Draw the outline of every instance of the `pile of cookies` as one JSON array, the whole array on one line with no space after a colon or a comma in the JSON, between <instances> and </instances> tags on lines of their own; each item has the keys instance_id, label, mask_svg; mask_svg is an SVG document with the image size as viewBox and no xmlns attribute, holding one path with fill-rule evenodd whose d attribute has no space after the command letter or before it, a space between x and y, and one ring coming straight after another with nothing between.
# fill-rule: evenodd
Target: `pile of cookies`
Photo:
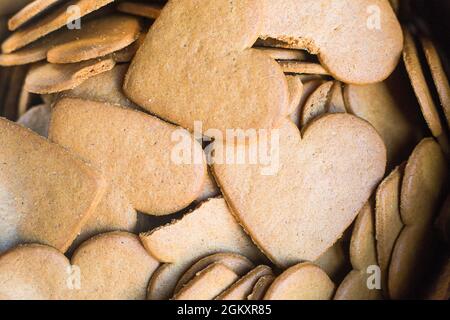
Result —
<instances>
[{"instance_id":1,"label":"pile of cookies","mask_svg":"<svg viewBox=\"0 0 450 320\"><path fill-rule=\"evenodd\" d=\"M450 88L438 48L413 25L401 25L398 13L403 2L383 0L171 0L167 1L61 0L4 0L0 5L0 111L0 203L0 299L301 300L406 299L411 298L448 299L450 278L450 221L449 168Z\"/></svg>"}]
</instances>

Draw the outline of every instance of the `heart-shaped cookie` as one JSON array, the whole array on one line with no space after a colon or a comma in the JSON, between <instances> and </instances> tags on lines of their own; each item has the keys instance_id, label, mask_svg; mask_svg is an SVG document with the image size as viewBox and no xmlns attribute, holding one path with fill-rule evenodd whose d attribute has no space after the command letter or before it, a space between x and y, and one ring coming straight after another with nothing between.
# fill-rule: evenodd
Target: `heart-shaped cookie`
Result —
<instances>
[{"instance_id":1,"label":"heart-shaped cookie","mask_svg":"<svg viewBox=\"0 0 450 320\"><path fill-rule=\"evenodd\" d=\"M343 0L339 1L329 0L264 0L265 7L266 21L261 38L265 39L269 38L283 41L289 48L305 49L313 54L317 54L321 63L335 78L344 82L358 84L379 82L387 78L396 67L402 51L403 40L401 28L396 16L387 0Z\"/></svg>"},{"instance_id":2,"label":"heart-shaped cookie","mask_svg":"<svg viewBox=\"0 0 450 320\"><path fill-rule=\"evenodd\" d=\"M151 28L144 43L137 53L130 66L124 85L125 92L129 98L140 106L164 119L190 130L194 130L194 121L201 121L205 131L212 128L222 130L233 128L247 129L252 128L271 128L276 126L285 115L288 108L289 98L286 79L279 65L267 55L252 47L259 35L263 24L263 5L261 1L248 0L234 1L221 0L211 1L195 0L173 1L168 2Z\"/></svg>"},{"instance_id":3,"label":"heart-shaped cookie","mask_svg":"<svg viewBox=\"0 0 450 320\"><path fill-rule=\"evenodd\" d=\"M314 261L338 240L357 215L384 175L386 163L386 149L378 133L368 123L353 116L344 114L328 114L316 120L305 129L302 138L297 127L289 121L278 131L279 146L272 146L272 165L269 171L264 164L213 164L213 172L234 214L256 243L276 265L287 267L303 260ZM217 145L216 149L234 153L234 145L228 145L225 141L225 145ZM269 138L268 141L278 140Z\"/></svg>"},{"instance_id":4,"label":"heart-shaped cookie","mask_svg":"<svg viewBox=\"0 0 450 320\"><path fill-rule=\"evenodd\" d=\"M138 111L103 103L84 100L66 98L58 102L54 107L50 129L50 139L97 165L113 183L125 193L135 209L153 215L164 215L176 212L188 206L200 193L207 173L203 150L200 144L185 130ZM191 144L192 150L189 164L172 157L172 150L177 146L173 138L177 134L176 142L181 138Z\"/></svg>"},{"instance_id":5,"label":"heart-shaped cookie","mask_svg":"<svg viewBox=\"0 0 450 320\"><path fill-rule=\"evenodd\" d=\"M39 243L52 246L63 252L67 250L101 200L106 189L106 184L100 172L61 148L27 129L0 118L0 161L1 165L0 176L0 235L0 252L11 248L19 243Z\"/></svg>"}]
</instances>

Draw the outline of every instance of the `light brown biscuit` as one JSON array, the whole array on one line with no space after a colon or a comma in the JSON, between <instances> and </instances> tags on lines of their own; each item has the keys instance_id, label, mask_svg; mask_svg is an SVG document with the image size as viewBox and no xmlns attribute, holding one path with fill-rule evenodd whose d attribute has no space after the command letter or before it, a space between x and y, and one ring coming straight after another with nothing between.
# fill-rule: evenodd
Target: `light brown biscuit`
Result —
<instances>
[{"instance_id":1,"label":"light brown biscuit","mask_svg":"<svg viewBox=\"0 0 450 320\"><path fill-rule=\"evenodd\" d=\"M300 61L279 61L279 63L284 73L303 74L325 75L329 75L328 71L321 66L320 64L316 63Z\"/></svg>"},{"instance_id":2,"label":"light brown biscuit","mask_svg":"<svg viewBox=\"0 0 450 320\"><path fill-rule=\"evenodd\" d=\"M330 113L345 113L347 112L347 108L344 99L343 86L341 82L337 81L335 81L331 90L331 91L328 103L326 107L327 111Z\"/></svg>"},{"instance_id":3,"label":"light brown biscuit","mask_svg":"<svg viewBox=\"0 0 450 320\"><path fill-rule=\"evenodd\" d=\"M55 93L75 88L88 79L104 72L111 70L115 65L115 61L109 58L99 60L95 59L73 64L67 64L61 65L46 63L37 65L30 70L25 80L25 89L32 93L43 94Z\"/></svg>"},{"instance_id":4,"label":"light brown biscuit","mask_svg":"<svg viewBox=\"0 0 450 320\"><path fill-rule=\"evenodd\" d=\"M300 263L288 269L275 279L265 295L263 300L331 300L334 293L335 287L334 283L329 278L326 273L316 266L310 263Z\"/></svg>"},{"instance_id":5,"label":"light brown biscuit","mask_svg":"<svg viewBox=\"0 0 450 320\"><path fill-rule=\"evenodd\" d=\"M309 125L301 135L297 127L289 121L278 131L273 132L274 137L267 137L268 141L279 141L279 146L274 146L276 152L268 151L272 156L270 167L264 162L257 164L213 164L213 172L217 181L236 217L256 243L273 262L280 266L288 266L305 260L314 261L338 240L357 215L384 175L386 162L386 150L383 142L375 130L368 123L353 116L345 114L328 114ZM222 150L226 154L234 149L234 145L228 146L219 145L216 150ZM250 146L246 151L252 151ZM337 218L336 210L340 212Z\"/></svg>"},{"instance_id":6,"label":"light brown biscuit","mask_svg":"<svg viewBox=\"0 0 450 320\"><path fill-rule=\"evenodd\" d=\"M308 54L304 51L300 50L296 50L281 48L261 47L257 47L254 49L257 49L263 52L268 55L273 59L278 60L301 60L299 61L305 60L308 56Z\"/></svg>"},{"instance_id":7,"label":"light brown biscuit","mask_svg":"<svg viewBox=\"0 0 450 320\"><path fill-rule=\"evenodd\" d=\"M76 39L53 46L47 53L47 62L60 64L71 63L75 63L105 56L111 53L116 52L129 46L138 39L141 31L140 20L131 16L114 14L92 20L84 25L79 31Z\"/></svg>"},{"instance_id":8,"label":"light brown biscuit","mask_svg":"<svg viewBox=\"0 0 450 320\"><path fill-rule=\"evenodd\" d=\"M11 36L2 43L2 51L5 53L10 53L27 45L50 33L59 29L65 26L69 23L90 13L114 1L115 0L98 0L94 1L90 0L71 0L37 22L21 29L12 34ZM79 15L75 15L72 11L67 9L72 6L77 6Z\"/></svg>"},{"instance_id":9,"label":"light brown biscuit","mask_svg":"<svg viewBox=\"0 0 450 320\"><path fill-rule=\"evenodd\" d=\"M186 207L193 202L200 193L207 174L204 154L200 144L185 130L162 121L155 117L133 110L104 103L75 99L66 98L58 102L53 109L50 131L50 139L97 165L112 182L124 192L136 210L153 215L164 215L176 212ZM182 139L183 147L188 146L191 156L187 159L178 159L172 154Z\"/></svg>"},{"instance_id":10,"label":"light brown biscuit","mask_svg":"<svg viewBox=\"0 0 450 320\"><path fill-rule=\"evenodd\" d=\"M315 259L314 264L320 267L333 281L337 282L345 276L349 269L348 243L341 238L331 247L316 260Z\"/></svg>"},{"instance_id":11,"label":"light brown biscuit","mask_svg":"<svg viewBox=\"0 0 450 320\"><path fill-rule=\"evenodd\" d=\"M48 9L62 0L34 0L12 16L8 22L8 26L9 30L13 31L17 29L35 17L41 14Z\"/></svg>"},{"instance_id":12,"label":"light brown biscuit","mask_svg":"<svg viewBox=\"0 0 450 320\"><path fill-rule=\"evenodd\" d=\"M304 127L315 119L327 113L327 107L331 94L334 82L332 81L327 81L318 87L309 97L306 101L303 107L301 115L301 122L300 120L301 127Z\"/></svg>"},{"instance_id":13,"label":"light brown biscuit","mask_svg":"<svg viewBox=\"0 0 450 320\"><path fill-rule=\"evenodd\" d=\"M147 300L167 300L173 297L174 291L174 287L176 282L185 270L186 266L182 264L173 264L167 263L161 265L154 273L151 278L147 290Z\"/></svg>"},{"instance_id":14,"label":"light brown biscuit","mask_svg":"<svg viewBox=\"0 0 450 320\"><path fill-rule=\"evenodd\" d=\"M204 184L203 187L201 194L199 195L195 201L195 202L200 203L209 199L217 197L221 194L220 190L217 185L209 169L208 170L208 174Z\"/></svg>"},{"instance_id":15,"label":"light brown biscuit","mask_svg":"<svg viewBox=\"0 0 450 320\"><path fill-rule=\"evenodd\" d=\"M172 267L167 267L161 277L153 283L151 297L165 297L172 294L177 282L185 271L194 263L203 257L216 253L224 252L240 254L254 261L260 260L261 254L235 220L223 199L211 199L192 212L186 215L183 219L141 235L141 240L151 255L163 262L173 263ZM155 291L163 288L164 292Z\"/></svg>"},{"instance_id":16,"label":"light brown biscuit","mask_svg":"<svg viewBox=\"0 0 450 320\"><path fill-rule=\"evenodd\" d=\"M213 263L198 274L177 293L173 298L173 300L212 300L234 283L240 277L231 270L225 266L219 263Z\"/></svg>"},{"instance_id":17,"label":"light brown biscuit","mask_svg":"<svg viewBox=\"0 0 450 320\"><path fill-rule=\"evenodd\" d=\"M146 33L141 33L138 38L138 39L128 46L118 51L112 53L111 56L117 63L127 63L131 61L134 57L137 51L140 47L145 39L146 35Z\"/></svg>"},{"instance_id":18,"label":"light brown biscuit","mask_svg":"<svg viewBox=\"0 0 450 320\"><path fill-rule=\"evenodd\" d=\"M370 200L360 212L357 219L353 231L350 246L350 258L353 269L345 278L338 288L334 297L335 300L378 300L382 298L382 291L377 289L371 289L368 285L369 276L371 275L368 271L369 267L378 265L375 239L374 212L373 204Z\"/></svg>"},{"instance_id":19,"label":"light brown biscuit","mask_svg":"<svg viewBox=\"0 0 450 320\"><path fill-rule=\"evenodd\" d=\"M146 3L140 3L136 2L124 1L117 4L117 10L124 13L140 16L151 19L157 19L161 12L161 7L154 4Z\"/></svg>"},{"instance_id":20,"label":"light brown biscuit","mask_svg":"<svg viewBox=\"0 0 450 320\"><path fill-rule=\"evenodd\" d=\"M243 276L254 267L253 263L245 257L238 254L232 253L220 253L211 255L199 260L186 271L178 281L174 291L176 293L185 285L194 278L197 273L204 269L209 265L215 263L219 263L227 267L234 272L239 276Z\"/></svg>"},{"instance_id":21,"label":"light brown biscuit","mask_svg":"<svg viewBox=\"0 0 450 320\"><path fill-rule=\"evenodd\" d=\"M432 228L433 218L439 209L441 193L447 182L448 166L442 151L438 144L431 137L421 141L412 154L407 163L402 184L400 203L400 211L402 220L405 225L396 242L389 267L388 288L391 299L403 299L417 296L417 290L421 280L432 262L435 239L435 232Z\"/></svg>"},{"instance_id":22,"label":"light brown biscuit","mask_svg":"<svg viewBox=\"0 0 450 320\"><path fill-rule=\"evenodd\" d=\"M121 64L115 66L113 69L97 75L85 81L74 89L60 92L57 96L57 99L68 98L76 98L100 102L104 102L120 106L137 109L137 106L132 103L123 93L122 86L125 75L128 69L128 64Z\"/></svg>"},{"instance_id":23,"label":"light brown biscuit","mask_svg":"<svg viewBox=\"0 0 450 320\"><path fill-rule=\"evenodd\" d=\"M448 126L450 127L450 88L449 81L444 69L440 58L435 46L431 40L427 38L421 38L422 45L434 82L436 88L439 96L440 102L446 118Z\"/></svg>"},{"instance_id":24,"label":"light brown biscuit","mask_svg":"<svg viewBox=\"0 0 450 320\"><path fill-rule=\"evenodd\" d=\"M72 291L68 285L71 273L71 265L69 261L64 255L54 248L42 245L32 244L18 246L0 256L0 300L65 300L70 299Z\"/></svg>"},{"instance_id":25,"label":"light brown biscuit","mask_svg":"<svg viewBox=\"0 0 450 320\"><path fill-rule=\"evenodd\" d=\"M238 280L227 289L215 298L215 300L247 300L247 298L252 292L254 287L259 279L264 276L268 276L273 275L272 269L269 267L264 265L260 265L249 272Z\"/></svg>"},{"instance_id":26,"label":"light brown biscuit","mask_svg":"<svg viewBox=\"0 0 450 320\"><path fill-rule=\"evenodd\" d=\"M288 117L289 116L296 112L297 108L300 103L302 97L303 91L303 85L301 80L300 77L296 76L286 76L289 90L290 101L289 106L287 113Z\"/></svg>"},{"instance_id":27,"label":"light brown biscuit","mask_svg":"<svg viewBox=\"0 0 450 320\"><path fill-rule=\"evenodd\" d=\"M446 152L449 148L448 143L448 138L444 132L442 123L436 106L426 80L419 57L419 54L413 37L409 31L405 29L404 33L405 35L405 43L403 53L403 59L413 88L421 109L424 118L434 137L436 137Z\"/></svg>"},{"instance_id":28,"label":"light brown biscuit","mask_svg":"<svg viewBox=\"0 0 450 320\"><path fill-rule=\"evenodd\" d=\"M266 22L261 35L262 40L268 38L280 40L285 43L286 47L306 50L312 54L317 54L322 65L337 79L346 83L362 84L379 82L387 78L395 68L400 58L403 42L401 27L388 1L384 0L366 0L360 1L346 0L342 1L322 0L265 0L265 6Z\"/></svg>"},{"instance_id":29,"label":"light brown biscuit","mask_svg":"<svg viewBox=\"0 0 450 320\"><path fill-rule=\"evenodd\" d=\"M388 167L391 168L400 163L411 151L416 143L417 130L415 125L408 116L405 109L410 106L402 106L397 99L397 89L387 82L361 86L351 85L346 85L344 91L344 95L347 106L349 112L367 121L374 126L381 136L386 145L388 154Z\"/></svg>"},{"instance_id":30,"label":"light brown biscuit","mask_svg":"<svg viewBox=\"0 0 450 320\"><path fill-rule=\"evenodd\" d=\"M83 243L74 253L72 259L72 265L79 269L81 277L81 289L74 294L77 299L88 300L143 300L146 296L146 289L151 276L158 266L159 262L149 255L144 248L139 240L138 236L124 232L112 232L95 237Z\"/></svg>"},{"instance_id":31,"label":"light brown biscuit","mask_svg":"<svg viewBox=\"0 0 450 320\"><path fill-rule=\"evenodd\" d=\"M171 122L193 131L195 121L201 121L204 130L214 129L222 131L229 129L270 129L278 125L281 119L285 117L284 111L288 109L289 94L285 77L278 63L264 53L251 48L257 38L263 23L263 2L251 0L234 1L220 0L215 1L187 0L185 1L169 1L150 30L144 43L138 51L127 74L124 86L125 93L131 100L152 113Z\"/></svg>"},{"instance_id":32,"label":"light brown biscuit","mask_svg":"<svg viewBox=\"0 0 450 320\"><path fill-rule=\"evenodd\" d=\"M4 251L20 243L31 243L35 242L50 245L63 252L68 248L97 206L102 197L106 187L104 180L98 172L84 162L74 157L62 148L49 142L27 129L0 118L0 129L2 138L0 155L3 166L0 174L1 202L1 232L0 251Z\"/></svg>"},{"instance_id":33,"label":"light brown biscuit","mask_svg":"<svg viewBox=\"0 0 450 320\"><path fill-rule=\"evenodd\" d=\"M46 104L41 104L43 105L36 106L30 109L23 115L18 119L17 123L25 127L30 129L40 135L44 137L48 137L48 129L50 120L51 112L51 107Z\"/></svg>"},{"instance_id":34,"label":"light brown biscuit","mask_svg":"<svg viewBox=\"0 0 450 320\"><path fill-rule=\"evenodd\" d=\"M247 298L247 300L251 300L255 301L262 300L268 289L275 279L275 276L271 275L267 275L260 278L259 278L254 287L251 293Z\"/></svg>"},{"instance_id":35,"label":"light brown biscuit","mask_svg":"<svg viewBox=\"0 0 450 320\"><path fill-rule=\"evenodd\" d=\"M376 235L377 255L378 261L381 271L383 289L385 292L385 296L388 296L387 287L388 270L394 246L397 239L403 227L403 222L401 221L400 208L400 197L401 187L404 171L404 165L401 165L394 170L379 186L376 193L375 224Z\"/></svg>"},{"instance_id":36,"label":"light brown biscuit","mask_svg":"<svg viewBox=\"0 0 450 320\"><path fill-rule=\"evenodd\" d=\"M301 126L301 115L305 104L307 100L316 89L322 84L323 84L323 80L319 79L314 79L310 80L302 80L303 84L303 93L299 103L295 110L290 116L291 121L296 124L296 125L299 129Z\"/></svg>"}]
</instances>

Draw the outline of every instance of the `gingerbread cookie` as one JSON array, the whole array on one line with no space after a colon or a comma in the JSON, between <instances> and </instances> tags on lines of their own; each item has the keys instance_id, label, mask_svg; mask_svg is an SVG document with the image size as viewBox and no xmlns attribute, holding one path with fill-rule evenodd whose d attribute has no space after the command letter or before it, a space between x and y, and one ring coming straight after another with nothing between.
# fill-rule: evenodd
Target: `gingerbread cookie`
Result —
<instances>
[{"instance_id":1,"label":"gingerbread cookie","mask_svg":"<svg viewBox=\"0 0 450 320\"><path fill-rule=\"evenodd\" d=\"M118 3L117 8L118 11L123 12L129 14L140 16L151 19L157 19L159 16L161 12L161 7L153 4L147 3L142 3L125 1L123 2Z\"/></svg>"}]
</instances>

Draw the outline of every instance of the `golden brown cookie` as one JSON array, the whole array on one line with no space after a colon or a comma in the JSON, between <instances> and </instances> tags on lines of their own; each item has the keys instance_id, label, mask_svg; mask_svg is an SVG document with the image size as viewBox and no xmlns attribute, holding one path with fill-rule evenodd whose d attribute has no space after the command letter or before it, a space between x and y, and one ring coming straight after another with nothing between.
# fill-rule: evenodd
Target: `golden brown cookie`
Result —
<instances>
[{"instance_id":1,"label":"golden brown cookie","mask_svg":"<svg viewBox=\"0 0 450 320\"><path fill-rule=\"evenodd\" d=\"M391 168L399 164L412 149L416 143L417 129L415 125L408 116L406 109L410 106L402 106L397 99L397 90L391 83L385 82L380 83L360 86L354 85L346 85L344 89L344 95L347 106L349 112L367 121L374 126L381 136L386 145L388 154L388 166Z\"/></svg>"},{"instance_id":2,"label":"golden brown cookie","mask_svg":"<svg viewBox=\"0 0 450 320\"><path fill-rule=\"evenodd\" d=\"M125 1L118 3L117 8L118 11L123 12L129 14L145 17L151 19L157 19L161 12L161 7L153 4L148 3L144 3Z\"/></svg>"},{"instance_id":3,"label":"golden brown cookie","mask_svg":"<svg viewBox=\"0 0 450 320\"><path fill-rule=\"evenodd\" d=\"M217 181L236 217L256 243L273 262L280 266L288 266L304 260L314 261L338 240L357 215L384 176L386 161L386 150L383 142L376 131L368 123L353 116L345 114L328 114L315 121L304 130L301 135L297 127L289 121L278 131L271 134L278 134L279 146L270 168L263 164L213 164L213 172ZM226 153L234 149L234 144L226 148L219 146ZM339 217L335 215L336 209L340 212ZM274 139L269 136L268 141Z\"/></svg>"},{"instance_id":4,"label":"golden brown cookie","mask_svg":"<svg viewBox=\"0 0 450 320\"><path fill-rule=\"evenodd\" d=\"M18 119L17 123L25 127L30 129L40 135L44 137L48 137L48 129L50 120L51 112L51 108L48 104L43 104L34 107L30 109L23 115Z\"/></svg>"},{"instance_id":5,"label":"golden brown cookie","mask_svg":"<svg viewBox=\"0 0 450 320\"><path fill-rule=\"evenodd\" d=\"M324 0L264 0L266 20L261 36L262 39L276 39L284 43L288 48L305 49L310 53L318 55L320 62L335 78L344 82L358 84L379 82L387 78L395 68L400 58L403 42L401 27L388 1L384 0L363 0L359 1L347 0L340 1Z\"/></svg>"},{"instance_id":6,"label":"golden brown cookie","mask_svg":"<svg viewBox=\"0 0 450 320\"><path fill-rule=\"evenodd\" d=\"M261 265L250 271L250 272L243 276L228 288L215 298L215 300L247 300L247 298L252 292L254 287L259 279L264 276L269 276L273 275L272 270L269 266Z\"/></svg>"},{"instance_id":7,"label":"golden brown cookie","mask_svg":"<svg viewBox=\"0 0 450 320\"><path fill-rule=\"evenodd\" d=\"M151 296L160 297L172 294L177 282L185 271L200 258L216 253L225 252L240 254L254 261L258 261L261 257L258 250L235 220L223 199L210 199L195 210L185 216L180 220L156 229L147 233L141 234L141 239L150 254L162 262L172 263L158 280L162 285L155 282L152 289L161 289L168 290L161 293L152 291Z\"/></svg>"},{"instance_id":8,"label":"golden brown cookie","mask_svg":"<svg viewBox=\"0 0 450 320\"><path fill-rule=\"evenodd\" d=\"M334 294L335 286L333 282L328 278L327 274L318 267L310 263L301 263L288 269L275 279L265 295L263 300L330 300Z\"/></svg>"},{"instance_id":9,"label":"golden brown cookie","mask_svg":"<svg viewBox=\"0 0 450 320\"><path fill-rule=\"evenodd\" d=\"M119 64L112 69L88 79L74 89L60 92L57 97L59 99L67 97L68 98L76 98L107 103L135 109L137 108L123 93L122 86L125 75L128 69L128 64Z\"/></svg>"},{"instance_id":10,"label":"golden brown cookie","mask_svg":"<svg viewBox=\"0 0 450 320\"><path fill-rule=\"evenodd\" d=\"M316 63L300 61L279 61L279 63L284 73L303 74L325 75L329 75L328 71L321 66L320 64Z\"/></svg>"},{"instance_id":11,"label":"golden brown cookie","mask_svg":"<svg viewBox=\"0 0 450 320\"><path fill-rule=\"evenodd\" d=\"M377 258L374 221L374 211L373 204L370 200L360 212L354 226L350 246L350 258L353 269L345 278L338 288L334 297L335 300L378 300L382 298L382 290L369 288L368 281L371 274L367 272L369 267L378 265Z\"/></svg>"},{"instance_id":12,"label":"golden brown cookie","mask_svg":"<svg viewBox=\"0 0 450 320\"><path fill-rule=\"evenodd\" d=\"M25 89L32 93L44 94L55 93L75 88L88 79L94 76L110 70L115 67L115 62L110 58L107 58L98 60L96 59L73 64L66 64L62 65L46 63L37 65L30 70L25 80Z\"/></svg>"},{"instance_id":13,"label":"golden brown cookie","mask_svg":"<svg viewBox=\"0 0 450 320\"><path fill-rule=\"evenodd\" d=\"M9 20L8 23L9 30L13 31L17 29L32 19L59 2L62 0L34 0L12 16Z\"/></svg>"},{"instance_id":14,"label":"golden brown cookie","mask_svg":"<svg viewBox=\"0 0 450 320\"><path fill-rule=\"evenodd\" d=\"M367 123L353 116L344 114L330 114L322 117L307 127L301 135L294 123L288 122L279 130L279 157L269 170L264 164L214 164L213 168L215 177L236 217L256 243L273 262L280 266L288 266L304 260L314 261L338 240L357 215L384 175L386 163L386 150L383 142L375 130ZM335 215L336 209L340 212L338 219ZM329 138L333 136L333 143L329 143Z\"/></svg>"},{"instance_id":15,"label":"golden brown cookie","mask_svg":"<svg viewBox=\"0 0 450 320\"><path fill-rule=\"evenodd\" d=\"M186 271L178 281L174 291L176 293L185 285L194 278L197 273L204 269L209 265L215 263L219 263L227 267L234 272L239 276L243 276L254 267L253 263L245 257L241 255L233 253L220 253L211 255L199 260Z\"/></svg>"},{"instance_id":16,"label":"golden brown cookie","mask_svg":"<svg viewBox=\"0 0 450 320\"><path fill-rule=\"evenodd\" d=\"M252 290L251 294L247 297L247 300L254 300L259 301L257 300L262 300L266 292L275 279L275 276L271 275L267 275L260 278L259 278Z\"/></svg>"},{"instance_id":17,"label":"golden brown cookie","mask_svg":"<svg viewBox=\"0 0 450 320\"><path fill-rule=\"evenodd\" d=\"M400 210L400 197L401 187L404 171L404 165L395 168L390 174L379 186L376 193L375 224L376 235L377 255L378 261L381 271L383 289L388 297L387 286L388 271L394 246L397 239L403 227L403 223L401 219Z\"/></svg>"},{"instance_id":18,"label":"golden brown cookie","mask_svg":"<svg viewBox=\"0 0 450 320\"><path fill-rule=\"evenodd\" d=\"M279 60L305 60L307 57L307 53L304 51L300 50L296 50L281 48L261 47L257 47L255 48L259 50L270 56L272 59Z\"/></svg>"},{"instance_id":19,"label":"golden brown cookie","mask_svg":"<svg viewBox=\"0 0 450 320\"><path fill-rule=\"evenodd\" d=\"M159 262L149 255L144 248L139 240L138 236L124 232L115 232L99 235L83 243L75 252L72 257L72 265L79 269L81 277L81 289L77 291L75 295L77 299L88 300L143 300L146 296L146 289L151 276L158 266Z\"/></svg>"},{"instance_id":20,"label":"golden brown cookie","mask_svg":"<svg viewBox=\"0 0 450 320\"><path fill-rule=\"evenodd\" d=\"M424 274L432 263L433 251L433 245L435 241L435 232L432 228L433 219L439 209L442 192L447 183L448 166L442 150L434 139L428 138L421 141L412 154L407 163L402 184L400 203L400 211L402 220L405 225L396 242L389 267L388 291L392 299L404 299L418 296L417 289Z\"/></svg>"},{"instance_id":21,"label":"golden brown cookie","mask_svg":"<svg viewBox=\"0 0 450 320\"><path fill-rule=\"evenodd\" d=\"M1 232L0 251L4 251L20 243L40 243L50 245L63 252L68 248L97 206L102 197L106 187L104 180L94 168L70 154L62 148L49 142L27 129L0 118L0 129L2 140L0 144L1 150L0 154L2 166L0 175L1 201Z\"/></svg>"},{"instance_id":22,"label":"golden brown cookie","mask_svg":"<svg viewBox=\"0 0 450 320\"><path fill-rule=\"evenodd\" d=\"M204 130L215 129L222 131L226 129L269 129L278 125L288 107L289 101L289 94L284 74L277 62L259 50L251 48L258 37L264 19L262 2L250 0L235 1L219 0L215 1L188 0L184 1L169 1L150 30L144 43L138 51L130 66L124 85L125 93L133 102L164 119L193 131L195 121L200 121Z\"/></svg>"},{"instance_id":23,"label":"golden brown cookie","mask_svg":"<svg viewBox=\"0 0 450 320\"><path fill-rule=\"evenodd\" d=\"M2 43L2 51L5 53L10 53L27 45L50 33L59 29L78 18L80 18L114 1L115 0L71 0L46 16L42 19L19 30L14 33ZM75 16L73 12L67 9L71 6L77 6L79 9L79 15Z\"/></svg>"},{"instance_id":24,"label":"golden brown cookie","mask_svg":"<svg viewBox=\"0 0 450 320\"><path fill-rule=\"evenodd\" d=\"M213 263L200 272L173 297L173 300L212 300L234 283L240 277L231 270L225 266L219 263Z\"/></svg>"},{"instance_id":25,"label":"golden brown cookie","mask_svg":"<svg viewBox=\"0 0 450 320\"><path fill-rule=\"evenodd\" d=\"M409 31L405 29L404 33L405 35L405 42L403 54L403 58L411 83L420 106L421 110L426 122L432 133L438 140L445 152L449 150L448 139L443 129L443 126L429 87L419 58L418 50L413 37Z\"/></svg>"},{"instance_id":26,"label":"golden brown cookie","mask_svg":"<svg viewBox=\"0 0 450 320\"><path fill-rule=\"evenodd\" d=\"M65 98L59 101L54 107L50 129L50 139L63 146L85 159L97 165L112 182L125 193L135 209L151 215L164 215L176 212L186 207L195 200L200 193L207 173L203 150L191 135L185 130L138 111L103 103L85 100ZM172 154L180 139L190 145L191 156L188 162L183 162ZM173 136L178 137L174 142Z\"/></svg>"},{"instance_id":27,"label":"golden brown cookie","mask_svg":"<svg viewBox=\"0 0 450 320\"><path fill-rule=\"evenodd\" d=\"M440 102L446 118L448 126L450 127L450 88L449 81L444 69L440 58L435 46L431 40L427 38L422 37L421 40L422 45L434 82L436 88L439 96Z\"/></svg>"},{"instance_id":28,"label":"golden brown cookie","mask_svg":"<svg viewBox=\"0 0 450 320\"><path fill-rule=\"evenodd\" d=\"M57 64L74 63L102 57L125 48L137 40L141 31L140 20L131 16L115 14L109 15L92 20L88 23L84 24L82 28L77 32L78 36L74 39L52 47L47 53L47 58L48 62Z\"/></svg>"},{"instance_id":29,"label":"golden brown cookie","mask_svg":"<svg viewBox=\"0 0 450 320\"><path fill-rule=\"evenodd\" d=\"M18 246L0 256L0 300L65 300L70 299L72 292L70 288L71 265L68 259L60 252L54 248L42 245L32 244Z\"/></svg>"}]
</instances>

